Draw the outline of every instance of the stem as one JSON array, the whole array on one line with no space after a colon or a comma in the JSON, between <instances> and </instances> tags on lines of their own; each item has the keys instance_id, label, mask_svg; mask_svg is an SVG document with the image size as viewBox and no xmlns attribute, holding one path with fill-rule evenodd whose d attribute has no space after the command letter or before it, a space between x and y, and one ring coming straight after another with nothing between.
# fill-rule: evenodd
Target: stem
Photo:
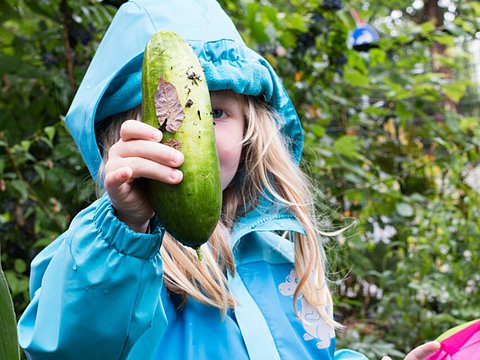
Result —
<instances>
[{"instance_id":1,"label":"stem","mask_svg":"<svg viewBox=\"0 0 480 360\"><path fill-rule=\"evenodd\" d=\"M61 9L63 16L63 37L66 60L68 79L73 89L76 90L77 88L74 78L73 71L73 62L71 54L71 47L69 39L68 16L68 5L67 0L62 0L61 5Z\"/></svg>"},{"instance_id":2,"label":"stem","mask_svg":"<svg viewBox=\"0 0 480 360\"><path fill-rule=\"evenodd\" d=\"M198 260L201 261L203 260L203 255L200 247L198 247L194 250L196 251Z\"/></svg>"}]
</instances>

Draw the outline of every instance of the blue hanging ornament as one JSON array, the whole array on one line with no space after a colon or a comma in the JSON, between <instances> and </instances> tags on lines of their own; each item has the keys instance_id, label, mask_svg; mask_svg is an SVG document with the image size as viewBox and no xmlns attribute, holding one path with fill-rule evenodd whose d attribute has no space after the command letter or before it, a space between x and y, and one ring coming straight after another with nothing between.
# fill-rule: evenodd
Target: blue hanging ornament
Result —
<instances>
[{"instance_id":1,"label":"blue hanging ornament","mask_svg":"<svg viewBox=\"0 0 480 360\"><path fill-rule=\"evenodd\" d=\"M380 38L378 32L371 26L365 23L359 16L355 9L350 11L356 23L356 28L350 32L349 37L349 43L355 50L360 51L369 51L371 47L376 47L378 42Z\"/></svg>"}]
</instances>

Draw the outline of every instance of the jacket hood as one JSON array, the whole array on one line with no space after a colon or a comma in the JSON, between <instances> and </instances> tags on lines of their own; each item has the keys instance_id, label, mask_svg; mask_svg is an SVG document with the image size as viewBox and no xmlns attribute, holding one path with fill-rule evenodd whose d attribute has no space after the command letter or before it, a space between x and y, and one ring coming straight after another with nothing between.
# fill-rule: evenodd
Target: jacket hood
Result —
<instances>
[{"instance_id":1,"label":"jacket hood","mask_svg":"<svg viewBox=\"0 0 480 360\"><path fill-rule=\"evenodd\" d=\"M299 161L302 152L303 136L300 122L290 99L277 75L265 59L247 47L230 19L215 0L133 0L123 4L119 9L98 48L66 116L66 124L80 150L93 178L96 179L101 159L95 135L95 124L104 120L110 116L130 109L141 104L141 72L144 48L151 35L161 30L168 30L178 33L191 45L203 65L209 90L231 90L244 95L262 96L282 117L281 131L289 137L294 158Z\"/></svg>"}]
</instances>

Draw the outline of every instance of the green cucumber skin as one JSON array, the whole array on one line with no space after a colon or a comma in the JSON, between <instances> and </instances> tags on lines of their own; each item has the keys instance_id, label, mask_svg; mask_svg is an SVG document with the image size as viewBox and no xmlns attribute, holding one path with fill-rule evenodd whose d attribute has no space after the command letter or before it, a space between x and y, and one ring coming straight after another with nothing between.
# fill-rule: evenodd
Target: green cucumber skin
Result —
<instances>
[{"instance_id":1,"label":"green cucumber skin","mask_svg":"<svg viewBox=\"0 0 480 360\"><path fill-rule=\"evenodd\" d=\"M142 73L142 121L157 128L159 124L155 111L154 99L159 80L161 76L176 87L179 100L184 109L185 117L181 126L174 135L165 131L162 143L172 138L181 142L185 160L180 169L184 176L181 183L173 185L147 179L149 197L155 212L165 229L178 241L185 245L196 248L208 240L213 232L219 220L222 203L222 193L219 161L216 146L209 92L201 64L190 45L174 32L161 31L151 37L145 49ZM192 72L201 79L192 80L188 78L188 74ZM184 107L189 99L194 103L189 107Z\"/></svg>"}]
</instances>

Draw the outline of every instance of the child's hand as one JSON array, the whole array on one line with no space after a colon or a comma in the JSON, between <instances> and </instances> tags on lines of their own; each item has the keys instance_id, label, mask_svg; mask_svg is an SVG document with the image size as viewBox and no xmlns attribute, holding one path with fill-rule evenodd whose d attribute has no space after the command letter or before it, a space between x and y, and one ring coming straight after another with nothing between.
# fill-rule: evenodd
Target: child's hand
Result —
<instances>
[{"instance_id":1,"label":"child's hand","mask_svg":"<svg viewBox=\"0 0 480 360\"><path fill-rule=\"evenodd\" d=\"M422 360L439 349L440 347L440 343L435 341L432 341L419 346L411 351L412 352L408 353L404 360ZM387 356L386 356L381 359L384 360L391 360L391 358Z\"/></svg>"},{"instance_id":2,"label":"child's hand","mask_svg":"<svg viewBox=\"0 0 480 360\"><path fill-rule=\"evenodd\" d=\"M108 160L105 165L105 177L104 184L114 207L118 218L125 223L133 230L139 232L146 232L149 221L154 213L153 209L148 199L144 184L135 179L144 177L171 184L177 184L182 180L183 176L182 172L176 168L180 166L184 160L183 154L173 148L159 143L163 135L161 131L139 121L127 120L121 125L120 140L110 148Z\"/></svg>"}]
</instances>

